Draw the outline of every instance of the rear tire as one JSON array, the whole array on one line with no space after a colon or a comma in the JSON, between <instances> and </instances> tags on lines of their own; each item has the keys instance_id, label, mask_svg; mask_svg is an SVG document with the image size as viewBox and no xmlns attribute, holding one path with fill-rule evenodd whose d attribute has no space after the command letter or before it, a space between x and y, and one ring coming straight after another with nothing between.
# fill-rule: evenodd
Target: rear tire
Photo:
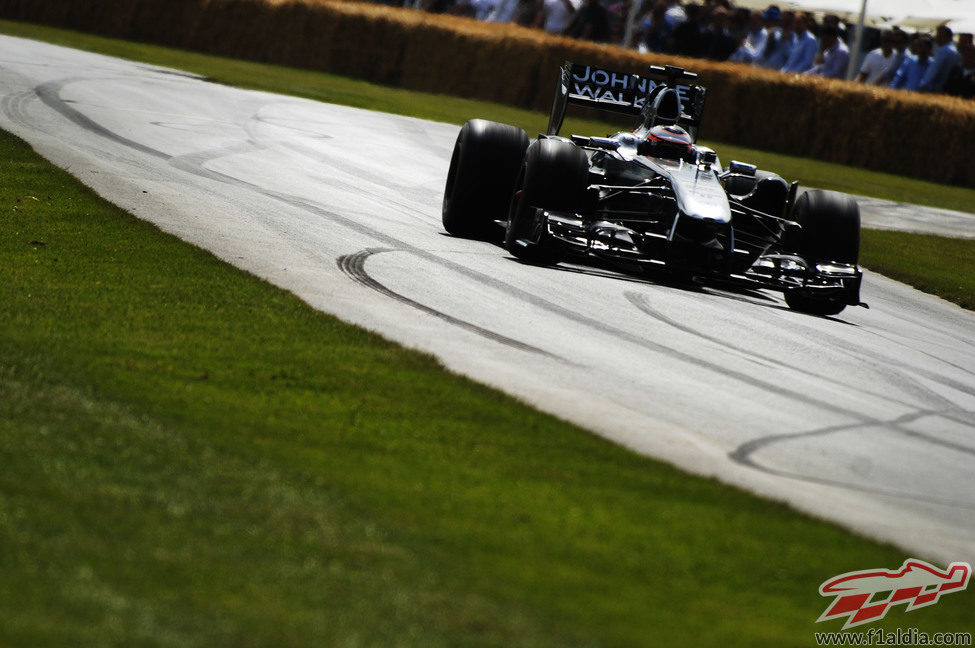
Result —
<instances>
[{"instance_id":1,"label":"rear tire","mask_svg":"<svg viewBox=\"0 0 975 648\"><path fill-rule=\"evenodd\" d=\"M505 237L505 246L512 255L521 260L531 263L546 265L558 263L565 255L564 249L548 236L537 216L536 208L555 211L576 212L582 209L588 177L589 161L584 151L571 143L554 139L541 139L532 143L525 155L511 202Z\"/></svg>"},{"instance_id":2,"label":"rear tire","mask_svg":"<svg viewBox=\"0 0 975 648\"><path fill-rule=\"evenodd\" d=\"M470 120L462 127L455 143L445 188L442 210L442 222L445 230L454 236L487 240L500 238L493 221L504 219L522 159L529 143L528 135L521 128L483 120Z\"/></svg>"},{"instance_id":3,"label":"rear tire","mask_svg":"<svg viewBox=\"0 0 975 648\"><path fill-rule=\"evenodd\" d=\"M824 262L833 262L854 265L858 263L860 237L860 214L858 204L848 195L822 190L810 190L800 195L795 205L794 219L802 227L797 238L798 252L809 265ZM785 292L785 301L792 310L814 315L836 315L846 308L848 300L834 295L827 297L817 295L812 290L792 289Z\"/></svg>"}]
</instances>

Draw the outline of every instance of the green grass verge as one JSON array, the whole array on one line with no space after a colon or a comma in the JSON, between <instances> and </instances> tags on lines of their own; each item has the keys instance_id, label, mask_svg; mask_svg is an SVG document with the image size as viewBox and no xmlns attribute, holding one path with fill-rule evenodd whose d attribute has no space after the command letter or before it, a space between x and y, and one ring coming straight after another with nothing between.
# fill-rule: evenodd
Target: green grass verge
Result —
<instances>
[{"instance_id":1,"label":"green grass verge","mask_svg":"<svg viewBox=\"0 0 975 648\"><path fill-rule=\"evenodd\" d=\"M296 299L116 209L5 133L0 134L0 254L5 268L0 297L0 646L810 646L817 624L825 602L816 591L821 580L846 570L900 565L903 554L756 497L642 458L470 381L448 374L431 359L314 311ZM967 593L909 615L893 610L882 627L916 626L927 631L972 630Z\"/></svg>"},{"instance_id":2,"label":"green grass verge","mask_svg":"<svg viewBox=\"0 0 975 648\"><path fill-rule=\"evenodd\" d=\"M104 38L65 30L0 20L0 32L190 71L230 85L304 97L322 101L458 124L475 117L519 125L532 134L545 131L548 115L481 101L396 89L324 73L217 57L157 46ZM804 185L897 201L969 212L975 211L975 189L949 186L846 166L726 144L704 141L716 149L724 162L736 159L756 164ZM584 134L600 134L619 129L600 122L569 118L563 131Z\"/></svg>"},{"instance_id":3,"label":"green grass verge","mask_svg":"<svg viewBox=\"0 0 975 648\"><path fill-rule=\"evenodd\" d=\"M956 303L965 308L975 310L975 240L877 230L863 230L861 234L861 257L863 264L871 269Z\"/></svg>"}]
</instances>

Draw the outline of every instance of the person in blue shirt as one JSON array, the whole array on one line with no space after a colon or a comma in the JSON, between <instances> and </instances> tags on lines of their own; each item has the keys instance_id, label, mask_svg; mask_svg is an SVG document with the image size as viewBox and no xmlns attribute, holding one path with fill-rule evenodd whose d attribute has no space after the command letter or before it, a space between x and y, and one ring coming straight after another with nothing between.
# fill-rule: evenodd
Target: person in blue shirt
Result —
<instances>
[{"instance_id":1,"label":"person in blue shirt","mask_svg":"<svg viewBox=\"0 0 975 648\"><path fill-rule=\"evenodd\" d=\"M894 58L885 74L882 85L890 85L903 62L908 55L908 49L910 42L907 33L902 30L898 27L893 27L894 49L895 53Z\"/></svg>"},{"instance_id":2,"label":"person in blue shirt","mask_svg":"<svg viewBox=\"0 0 975 648\"><path fill-rule=\"evenodd\" d=\"M938 48L929 66L920 83L919 89L924 92L941 92L945 85L953 69L961 65L961 56L953 42L953 31L946 25L942 25L937 28L935 39Z\"/></svg>"},{"instance_id":3,"label":"person in blue shirt","mask_svg":"<svg viewBox=\"0 0 975 648\"><path fill-rule=\"evenodd\" d=\"M733 53L729 60L733 62L751 63L755 61L764 53L767 40L770 36L770 32L766 25L769 21L763 17L763 14L757 11L752 11L749 15L748 27L739 48Z\"/></svg>"},{"instance_id":4,"label":"person in blue shirt","mask_svg":"<svg viewBox=\"0 0 975 648\"><path fill-rule=\"evenodd\" d=\"M809 30L811 23L810 17L804 13L798 13L795 18L794 29L793 48L785 65L781 68L781 72L792 73L801 73L811 68L815 57L819 49L819 44L816 38Z\"/></svg>"},{"instance_id":5,"label":"person in blue shirt","mask_svg":"<svg viewBox=\"0 0 975 648\"><path fill-rule=\"evenodd\" d=\"M666 3L662 0L658 0L651 11L641 25L641 36L639 40L641 51L648 50L652 52L665 53L669 52L669 40L673 31L673 27L667 20L666 13L668 8Z\"/></svg>"},{"instance_id":6,"label":"person in blue shirt","mask_svg":"<svg viewBox=\"0 0 975 648\"><path fill-rule=\"evenodd\" d=\"M924 76L931 64L932 39L926 36L917 39L913 46L915 54L906 56L890 85L890 88L911 90L915 91L919 90Z\"/></svg>"},{"instance_id":7,"label":"person in blue shirt","mask_svg":"<svg viewBox=\"0 0 975 648\"><path fill-rule=\"evenodd\" d=\"M762 56L758 59L757 64L765 68L779 70L786 64L794 46L794 38L793 29L795 17L794 13L790 11L783 11L778 21L780 26L771 28L766 42L766 46ZM765 12L767 17L774 8L773 15L778 12L776 7L772 7Z\"/></svg>"},{"instance_id":8,"label":"person in blue shirt","mask_svg":"<svg viewBox=\"0 0 975 648\"><path fill-rule=\"evenodd\" d=\"M821 63L807 70L804 74L840 79L845 78L850 57L848 46L839 36L838 30L832 26L824 26L820 34L823 50L823 59Z\"/></svg>"}]
</instances>

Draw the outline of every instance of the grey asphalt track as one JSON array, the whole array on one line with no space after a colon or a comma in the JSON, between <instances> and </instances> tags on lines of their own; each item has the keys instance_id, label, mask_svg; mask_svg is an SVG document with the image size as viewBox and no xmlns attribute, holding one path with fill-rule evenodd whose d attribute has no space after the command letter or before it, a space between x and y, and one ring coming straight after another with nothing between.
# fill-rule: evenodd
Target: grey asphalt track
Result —
<instances>
[{"instance_id":1,"label":"grey asphalt track","mask_svg":"<svg viewBox=\"0 0 975 648\"><path fill-rule=\"evenodd\" d=\"M871 229L894 230L938 235L958 238L975 238L975 214L895 202L865 197L856 196L860 207L863 226Z\"/></svg>"},{"instance_id":2,"label":"grey asphalt track","mask_svg":"<svg viewBox=\"0 0 975 648\"><path fill-rule=\"evenodd\" d=\"M919 558L975 561L975 314L868 272L862 296L871 309L850 308L837 318L809 317L789 311L775 293L682 288L573 264L547 269L522 265L496 246L449 237L439 225L442 188L457 127L216 85L182 73L9 37L0 37L0 126L29 141L38 151L126 210L294 293L313 306L409 346L435 354L449 367L638 451L780 500L875 538L891 541Z\"/></svg>"}]
</instances>

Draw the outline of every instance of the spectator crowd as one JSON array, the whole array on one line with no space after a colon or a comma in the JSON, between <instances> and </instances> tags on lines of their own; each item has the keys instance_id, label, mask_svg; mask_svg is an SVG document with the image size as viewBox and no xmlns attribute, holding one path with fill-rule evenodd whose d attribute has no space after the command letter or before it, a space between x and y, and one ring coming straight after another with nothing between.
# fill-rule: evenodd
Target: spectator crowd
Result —
<instances>
[{"instance_id":1,"label":"spectator crowd","mask_svg":"<svg viewBox=\"0 0 975 648\"><path fill-rule=\"evenodd\" d=\"M491 22L515 23L552 33L599 42L623 42L628 36L639 51L736 62L784 72L845 79L851 58L851 29L835 15L826 14L819 23L812 14L781 10L774 4L762 11L734 7L730 0L703 0L703 4L678 0L418 0L420 8L433 12L457 14ZM882 31L866 29L863 40L867 50L855 77L855 81L913 91L943 93L969 98L975 97L975 46L970 33L955 35L947 25L939 25L933 37L922 33L909 33L898 28ZM634 31L629 35L624 33L631 2L639 2Z\"/></svg>"}]
</instances>

